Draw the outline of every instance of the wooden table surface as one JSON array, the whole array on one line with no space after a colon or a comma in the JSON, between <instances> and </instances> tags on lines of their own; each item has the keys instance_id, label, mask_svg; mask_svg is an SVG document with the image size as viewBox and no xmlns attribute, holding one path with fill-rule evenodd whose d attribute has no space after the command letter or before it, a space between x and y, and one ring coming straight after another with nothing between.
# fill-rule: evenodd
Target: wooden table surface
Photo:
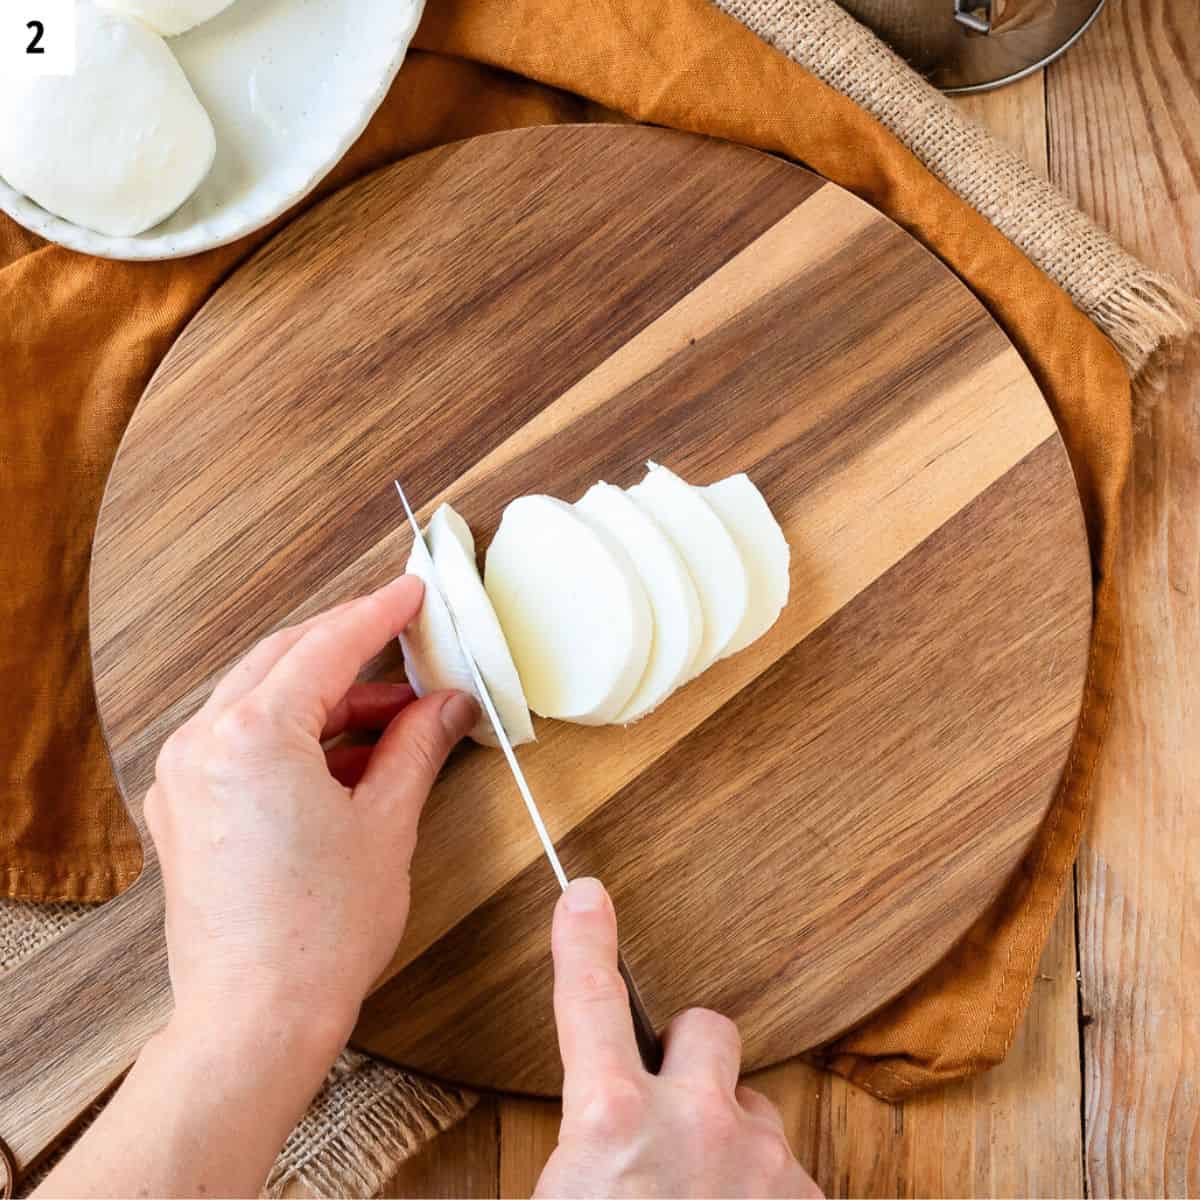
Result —
<instances>
[{"instance_id":1,"label":"wooden table surface","mask_svg":"<svg viewBox=\"0 0 1200 1200\"><path fill-rule=\"evenodd\" d=\"M1144 406L1127 500L1122 591L1124 638L1118 698L1075 876L1047 947L1026 1019L1006 1063L983 1077L894 1108L801 1063L774 1068L756 1081L784 1110L795 1151L830 1196L1179 1196L1200 1194L1200 923L1195 909L1200 885L1200 726L1200 349L1172 368L1167 389ZM1200 293L1200 29L1193 6L1170 0L1111 0L1097 24L1063 60L1014 86L961 101L1129 248ZM460 1125L406 1165L387 1192L389 1196L527 1197L556 1141L557 1113L549 1104L488 1098Z\"/></svg>"}]
</instances>

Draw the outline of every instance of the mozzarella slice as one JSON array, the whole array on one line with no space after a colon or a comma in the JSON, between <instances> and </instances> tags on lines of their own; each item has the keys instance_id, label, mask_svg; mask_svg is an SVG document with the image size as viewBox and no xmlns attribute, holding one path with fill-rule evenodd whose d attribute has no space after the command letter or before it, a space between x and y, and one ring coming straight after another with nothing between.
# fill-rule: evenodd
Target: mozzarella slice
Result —
<instances>
[{"instance_id":1,"label":"mozzarella slice","mask_svg":"<svg viewBox=\"0 0 1200 1200\"><path fill-rule=\"evenodd\" d=\"M650 604L654 627L648 665L631 698L613 720L627 725L652 711L688 677L703 635L703 620L696 588L680 555L662 529L621 488L602 482L593 485L574 507L623 546L637 570Z\"/></svg>"},{"instance_id":2,"label":"mozzarella slice","mask_svg":"<svg viewBox=\"0 0 1200 1200\"><path fill-rule=\"evenodd\" d=\"M790 549L783 532L759 490L746 474L740 473L698 490L720 519L734 540L746 569L749 585L747 609L740 625L722 654L728 656L743 649L765 633L775 622L787 601L790 587Z\"/></svg>"},{"instance_id":3,"label":"mozzarella slice","mask_svg":"<svg viewBox=\"0 0 1200 1200\"><path fill-rule=\"evenodd\" d=\"M215 132L176 59L160 37L136 21L80 3L77 7L77 70L73 76L0 79L0 176L47 210L78 225L111 236L133 236L159 223L184 203L208 172L215 156Z\"/></svg>"},{"instance_id":4,"label":"mozzarella slice","mask_svg":"<svg viewBox=\"0 0 1200 1200\"><path fill-rule=\"evenodd\" d=\"M503 632L484 587L476 564L474 540L467 524L450 505L442 504L429 523L428 538L434 567L446 601L483 678L511 744L516 745L534 740L534 732L524 692ZM495 739L489 727L488 736Z\"/></svg>"},{"instance_id":5,"label":"mozzarella slice","mask_svg":"<svg viewBox=\"0 0 1200 1200\"><path fill-rule=\"evenodd\" d=\"M635 567L619 544L564 502L541 494L514 499L507 507L486 556L484 584L506 636L530 707L540 715L585 724L610 723L625 707L639 683L648 663L653 627L650 606Z\"/></svg>"},{"instance_id":6,"label":"mozzarella slice","mask_svg":"<svg viewBox=\"0 0 1200 1200\"><path fill-rule=\"evenodd\" d=\"M703 636L688 677L696 677L724 653L746 617L749 600L748 575L734 540L698 488L691 487L671 471L651 462L644 480L627 490L630 497L659 524L677 549L696 587L703 617Z\"/></svg>"},{"instance_id":7,"label":"mozzarella slice","mask_svg":"<svg viewBox=\"0 0 1200 1200\"><path fill-rule=\"evenodd\" d=\"M139 20L163 37L174 37L212 18L231 5L234 0L96 0L101 6Z\"/></svg>"},{"instance_id":8,"label":"mozzarella slice","mask_svg":"<svg viewBox=\"0 0 1200 1200\"><path fill-rule=\"evenodd\" d=\"M406 566L406 572L421 578L426 585L422 609L400 637L407 677L418 697L449 688L462 691L479 699L469 668L460 650L449 610L437 586L434 562L422 540L416 540ZM486 745L496 745L496 738L486 714L482 714L479 721L470 734L473 740Z\"/></svg>"}]
</instances>

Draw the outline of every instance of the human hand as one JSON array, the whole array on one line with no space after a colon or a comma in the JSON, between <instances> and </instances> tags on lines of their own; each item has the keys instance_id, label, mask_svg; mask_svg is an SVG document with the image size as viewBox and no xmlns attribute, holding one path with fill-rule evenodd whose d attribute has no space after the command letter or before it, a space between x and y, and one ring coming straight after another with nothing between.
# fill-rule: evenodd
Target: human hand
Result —
<instances>
[{"instance_id":1,"label":"human hand","mask_svg":"<svg viewBox=\"0 0 1200 1200\"><path fill-rule=\"evenodd\" d=\"M694 1008L678 1015L666 1029L663 1066L658 1077L644 1071L637 1052L626 990L617 968L617 924L611 901L597 880L576 879L560 899L554 916L555 1012L564 1070L563 1113L559 1142L538 1183L535 1197L821 1197L821 1192L792 1156L779 1113L763 1095L738 1084L741 1050L736 1025L718 1013Z\"/></svg>"},{"instance_id":2,"label":"human hand","mask_svg":"<svg viewBox=\"0 0 1200 1200\"><path fill-rule=\"evenodd\" d=\"M422 583L406 576L379 590L263 640L219 682L206 704L164 743L144 811L162 866L166 897L168 949L177 1020L246 1017L251 1025L267 1014L272 1028L303 1027L330 1062L348 1037L367 989L383 970L403 933L409 908L409 868L424 800L449 751L477 720L475 700L451 691L416 700L407 685L355 683L359 670L415 617L423 600ZM383 729L374 746L322 746L341 732Z\"/></svg>"}]
</instances>

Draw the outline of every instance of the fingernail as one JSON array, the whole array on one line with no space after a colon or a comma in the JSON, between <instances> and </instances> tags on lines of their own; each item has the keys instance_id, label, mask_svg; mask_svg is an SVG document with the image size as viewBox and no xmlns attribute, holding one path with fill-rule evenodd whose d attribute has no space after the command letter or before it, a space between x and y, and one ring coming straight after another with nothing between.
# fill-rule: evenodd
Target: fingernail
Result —
<instances>
[{"instance_id":1,"label":"fingernail","mask_svg":"<svg viewBox=\"0 0 1200 1200\"><path fill-rule=\"evenodd\" d=\"M587 877L581 877L570 882L564 894L564 904L568 911L576 913L595 912L605 908L609 901L606 891L598 879Z\"/></svg>"},{"instance_id":2,"label":"fingernail","mask_svg":"<svg viewBox=\"0 0 1200 1200\"><path fill-rule=\"evenodd\" d=\"M475 725L479 716L479 707L474 698L462 692L456 692L444 703L440 711L440 716L444 727L449 735L456 741L465 736Z\"/></svg>"}]
</instances>

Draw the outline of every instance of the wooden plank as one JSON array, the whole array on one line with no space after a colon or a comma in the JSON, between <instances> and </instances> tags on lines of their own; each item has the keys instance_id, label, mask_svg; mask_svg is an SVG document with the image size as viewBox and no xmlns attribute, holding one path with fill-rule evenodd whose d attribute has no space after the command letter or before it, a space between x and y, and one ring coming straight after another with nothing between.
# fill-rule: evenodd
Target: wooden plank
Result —
<instances>
[{"instance_id":1,"label":"wooden plank","mask_svg":"<svg viewBox=\"0 0 1200 1200\"><path fill-rule=\"evenodd\" d=\"M1084 1194L1080 1161L1079 1070L1073 906L1068 902L1061 907L1043 958L1029 1008L1007 1059L992 1072L896 1106L885 1105L834 1076L824 1084L822 1135L816 1160L816 1178L829 1196L1075 1197Z\"/></svg>"},{"instance_id":2,"label":"wooden plank","mask_svg":"<svg viewBox=\"0 0 1200 1200\"><path fill-rule=\"evenodd\" d=\"M1069 896L1056 918L1026 1016L1005 1063L975 1080L892 1107L837 1079L798 1060L757 1073L747 1081L770 1098L783 1113L793 1151L829 1196L1073 1197L1082 1195L1074 907ZM504 1197L529 1196L557 1140L558 1107L542 1101L501 1100L500 1194Z\"/></svg>"},{"instance_id":3,"label":"wooden plank","mask_svg":"<svg viewBox=\"0 0 1200 1200\"><path fill-rule=\"evenodd\" d=\"M770 1065L808 1047L803 1032L822 1022L834 1032L868 1009L896 959L909 963L931 932L917 913L931 873L970 905L979 873L1025 842L1013 829L1024 809L1034 829L1044 815L1035 789L1062 770L1062 737L1074 728L1080 691L1030 725L1029 682L1052 661L1081 661L1091 611L1088 577L1060 571L1063 547L1050 530L1076 502L1072 480L1054 475L1060 446L1048 441L759 676L684 742L558 840L568 871L604 876L623 919L625 951L650 1012L663 1018L692 1003L719 1009L739 1022L747 1065ZM538 858L365 1005L355 1042L404 1063L429 1062L431 1075L456 1079L486 1069L499 1088L554 1093L561 1081L549 1010L548 938L554 879ZM975 754L982 721L1010 748L1010 787L980 770ZM1031 589L1001 602L1017 582L1012 556L1000 550L1015 530L1044 549L1021 551ZM1082 598L1084 640L1070 622L1031 637L1032 630L1070 610L1073 594ZM886 699L891 694L927 717L900 731ZM972 835L1002 804L1005 827L972 850ZM949 630L955 649L947 659L940 643ZM903 829L887 819L888 808L904 814ZM773 830L771 855L761 843L762 829ZM794 737L797 713L803 713L804 738ZM986 620L976 620L981 597L988 597ZM864 970L875 977L846 994Z\"/></svg>"},{"instance_id":4,"label":"wooden plank","mask_svg":"<svg viewBox=\"0 0 1200 1200\"><path fill-rule=\"evenodd\" d=\"M895 1108L880 1104L839 1080L797 1061L757 1074L750 1082L771 1097L784 1112L793 1149L829 1195L1077 1196L1082 1194L1074 904L1069 895L1055 922L1026 1017L1007 1062L978 1080ZM557 1110L549 1105L505 1099L501 1111L501 1195L529 1195L557 1137ZM958 101L1044 173L1048 170L1043 80L1040 73L1011 88Z\"/></svg>"},{"instance_id":5,"label":"wooden plank","mask_svg":"<svg viewBox=\"0 0 1200 1200\"><path fill-rule=\"evenodd\" d=\"M792 598L770 633L694 681L636 727L592 729L547 721L522 760L570 868L604 873L624 914L626 954L659 1020L689 1002L724 1007L740 1021L749 1063L765 1066L832 1037L905 987L949 948L1017 864L1056 787L1078 707L1091 605L1086 547L1072 477L1047 407L1024 363L986 311L939 261L864 203L802 169L741 148L661 130L589 126L518 131L440 149L366 179L300 218L220 288L165 358L125 435L97 528L91 590L97 693L119 780L135 814L161 738L191 711L252 635L397 574L412 543L386 482L398 468L426 514L441 500L457 505L484 545L511 497L540 490L572 499L598 478L630 484L653 455L698 483L749 469L793 545ZM500 755L464 747L434 789L413 868L413 915L387 986L365 1004L355 1043L441 1078L544 1095L559 1087L557 1053L545 1016L544 935L553 886ZM702 873L676 861L682 834ZM247 449L246 427L262 431L261 454ZM684 782L701 759L712 772Z\"/></svg>"},{"instance_id":6,"label":"wooden plank","mask_svg":"<svg viewBox=\"0 0 1200 1200\"><path fill-rule=\"evenodd\" d=\"M1200 861L1200 810L1195 803L1200 757L1196 728L1200 698L1200 436L1200 352L1194 349L1168 374L1165 390L1144 402L1127 499L1122 579L1123 647L1107 749L1095 782L1093 819L1085 836L1078 867L1085 1062L1087 1183L1092 1196L1200 1194L1200 1009L1194 982L1200 974L1196 863ZM1108 6L1095 28L1049 75L1053 181L1143 260L1173 274L1195 294L1200 291L1200 24L1171 0L1127 0Z\"/></svg>"},{"instance_id":7,"label":"wooden plank","mask_svg":"<svg viewBox=\"0 0 1200 1200\"><path fill-rule=\"evenodd\" d=\"M561 1114L559 1103L521 1098L503 1098L500 1102L500 1178L499 1195L506 1200L520 1200L531 1195L545 1165L556 1145Z\"/></svg>"},{"instance_id":8,"label":"wooden plank","mask_svg":"<svg viewBox=\"0 0 1200 1200\"><path fill-rule=\"evenodd\" d=\"M385 1198L427 1198L431 1200L491 1200L498 1196L499 1175L498 1100L485 1096L475 1109L461 1122L429 1143L422 1151L405 1163L380 1194Z\"/></svg>"},{"instance_id":9,"label":"wooden plank","mask_svg":"<svg viewBox=\"0 0 1200 1200\"><path fill-rule=\"evenodd\" d=\"M852 731L874 743L865 756L842 737L839 753L802 779L788 777L779 745L811 735L802 718L775 722L773 779L728 753L722 762L780 834L768 843L746 818L706 860L709 877L679 872L706 943L695 956L663 943L659 885L635 866L646 849L633 826L602 860L621 880L628 955L659 1013L741 986L747 1045L761 1064L792 1054L895 994L952 942L1014 865L1054 786L1078 698L1088 603L1082 529L1061 447L1041 395L1013 347L958 279L889 220L803 169L745 149L657 129L564 127L517 131L442 148L367 178L300 218L221 288L169 353L131 423L110 479L96 539L90 593L99 703L123 793L137 816L159 745L247 644L275 624L396 575L409 549L387 482L399 466L415 496L457 500L485 538L508 498L532 490L575 496L597 477L632 483L644 458L657 454L699 482L751 468L794 544L793 599L774 629L744 652L721 662L631 731L547 724L523 760L557 835L572 831L578 861L594 854L586 819L713 721L759 727L750 697L760 677L795 668L799 643L922 545L974 511L1010 512L991 551L1010 568L1003 586L985 591L960 570L944 580L972 621L933 632L927 701L913 726L910 696L874 676L869 716ZM159 915L161 894L151 855L140 884L0 982L8 1039L0 1045L0 1129L24 1163L130 1061L169 1003ZM465 749L444 774L426 814L413 874L414 916L400 957L413 962L536 862L541 855L499 755ZM510 1018L485 1005L445 1016L454 1027L502 1017L457 1077L477 1082L526 1038L539 1047L541 1074L494 1081L548 1093L557 1085L554 1047L535 1005ZM743 897L747 925L770 946L757 954L720 898L753 854L776 856L780 874L758 863L762 905ZM418 1040L444 1053L453 1037L429 1038L431 988L398 1015L387 1043L403 1062ZM485 926L495 953L483 973L457 981L464 993L510 965L520 922ZM810 961L859 952L820 976L789 959L776 930L801 929ZM116 998L64 1036L73 988ZM1067 562L1060 591L1030 587L1048 550ZM904 624L893 621L886 646L862 637L881 659L907 650ZM807 823L832 831L831 852L813 856ZM1020 503L1007 510L993 490L1020 476ZM769 806L813 797L801 820ZM941 670L957 680L953 701L932 686ZM978 672L953 672L964 656L978 655ZM126 957L149 965L127 984ZM437 978L442 987L459 959L446 957ZM817 903L843 923L813 919ZM735 822L752 804L723 806Z\"/></svg>"},{"instance_id":10,"label":"wooden plank","mask_svg":"<svg viewBox=\"0 0 1200 1200\"><path fill-rule=\"evenodd\" d=\"M837 1080L798 1061L771 1069L752 1080L783 1109L794 1149L830 1195L1026 1195L1069 1196L1082 1194L1080 1147L1073 904L1069 896L1055 923L1028 1013L1009 1058L1000 1068L971 1083L895 1108L881 1105ZM553 1104L507 1099L501 1101L500 1195L529 1196L557 1138L558 1110ZM1045 170L1046 152L1042 81L1040 74L1014 88L969 99L972 112Z\"/></svg>"}]
</instances>

